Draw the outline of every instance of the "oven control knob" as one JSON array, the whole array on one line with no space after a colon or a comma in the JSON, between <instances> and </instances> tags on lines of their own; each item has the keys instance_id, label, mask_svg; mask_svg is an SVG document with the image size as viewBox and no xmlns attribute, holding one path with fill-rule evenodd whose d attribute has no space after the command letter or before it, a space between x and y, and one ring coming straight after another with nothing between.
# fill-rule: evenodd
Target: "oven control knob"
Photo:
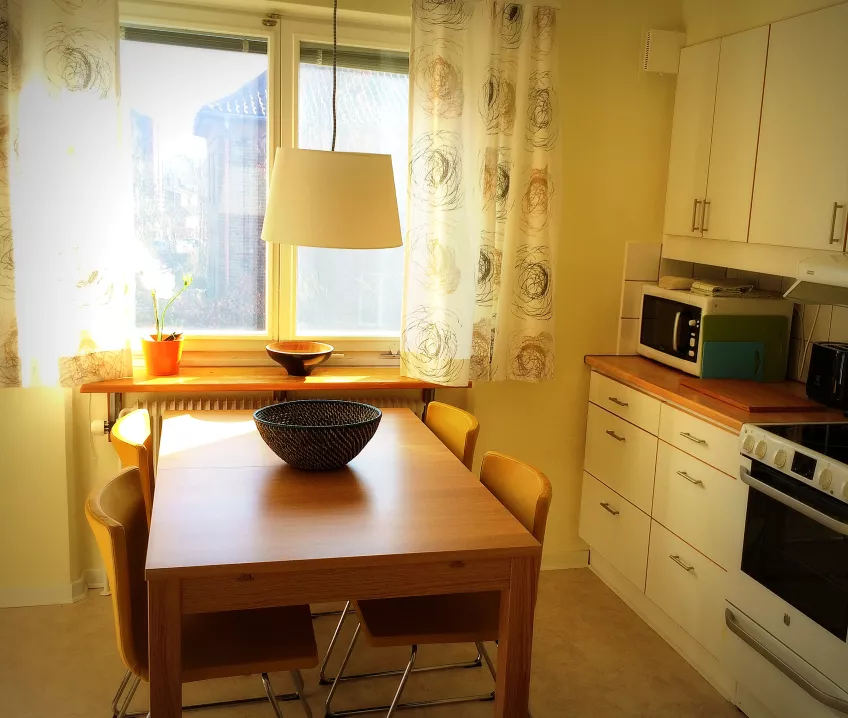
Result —
<instances>
[{"instance_id":1,"label":"oven control knob","mask_svg":"<svg viewBox=\"0 0 848 718\"><path fill-rule=\"evenodd\" d=\"M767 452L767 445L765 441L761 440L756 444L755 451L755 455L759 458L764 458Z\"/></svg>"},{"instance_id":2,"label":"oven control knob","mask_svg":"<svg viewBox=\"0 0 848 718\"><path fill-rule=\"evenodd\" d=\"M782 468L786 465L787 455L785 451L781 449L777 451L774 457L774 465L778 468Z\"/></svg>"},{"instance_id":3,"label":"oven control knob","mask_svg":"<svg viewBox=\"0 0 848 718\"><path fill-rule=\"evenodd\" d=\"M743 449L750 454L753 450L755 441L753 436L747 435L743 443Z\"/></svg>"},{"instance_id":4,"label":"oven control knob","mask_svg":"<svg viewBox=\"0 0 848 718\"><path fill-rule=\"evenodd\" d=\"M824 489L829 489L832 484L832 472L828 469L824 469L820 474L819 478L819 482L820 486Z\"/></svg>"}]
</instances>

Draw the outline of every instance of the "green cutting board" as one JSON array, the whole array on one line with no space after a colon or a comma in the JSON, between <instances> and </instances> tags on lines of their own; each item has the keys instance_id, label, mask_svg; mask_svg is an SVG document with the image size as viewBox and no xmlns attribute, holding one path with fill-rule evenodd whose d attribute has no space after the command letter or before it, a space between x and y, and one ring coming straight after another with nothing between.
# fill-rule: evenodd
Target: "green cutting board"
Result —
<instances>
[{"instance_id":1,"label":"green cutting board","mask_svg":"<svg viewBox=\"0 0 848 718\"><path fill-rule=\"evenodd\" d=\"M789 319L783 316L735 315L707 315L702 318L700 339L702 348L707 343L719 343L726 342L763 344L763 361L760 381L772 382L785 380L787 367L790 325ZM716 377L714 373L709 372L710 376Z\"/></svg>"}]
</instances>

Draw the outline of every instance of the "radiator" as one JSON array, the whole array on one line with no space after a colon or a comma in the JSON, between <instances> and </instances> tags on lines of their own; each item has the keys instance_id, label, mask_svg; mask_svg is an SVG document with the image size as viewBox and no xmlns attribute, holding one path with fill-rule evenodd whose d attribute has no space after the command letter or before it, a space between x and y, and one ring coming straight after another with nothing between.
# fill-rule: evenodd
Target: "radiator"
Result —
<instances>
[{"instance_id":1,"label":"radiator","mask_svg":"<svg viewBox=\"0 0 848 718\"><path fill-rule=\"evenodd\" d=\"M150 414L153 431L153 455L158 458L159 441L162 419L165 413L171 411L218 411L255 410L276 403L271 393L259 395L255 394L236 394L199 395L179 394L168 395L160 394L129 394L121 415L136 409L146 409ZM289 393L289 400L312 398L337 398L371 404L380 408L408 408L420 417L423 412L423 401L418 393L414 396L391 395L387 394L351 395L347 392L334 393L322 391Z\"/></svg>"}]
</instances>

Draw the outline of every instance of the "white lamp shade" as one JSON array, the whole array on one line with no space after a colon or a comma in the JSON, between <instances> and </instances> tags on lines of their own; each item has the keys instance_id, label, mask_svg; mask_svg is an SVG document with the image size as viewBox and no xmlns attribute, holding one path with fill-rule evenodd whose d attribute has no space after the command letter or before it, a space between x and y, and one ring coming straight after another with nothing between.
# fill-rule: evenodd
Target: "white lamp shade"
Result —
<instances>
[{"instance_id":1,"label":"white lamp shade","mask_svg":"<svg viewBox=\"0 0 848 718\"><path fill-rule=\"evenodd\" d=\"M291 149L278 149L275 158L261 239L270 242L322 248L373 249L400 247L402 240L393 173L390 155Z\"/></svg>"}]
</instances>

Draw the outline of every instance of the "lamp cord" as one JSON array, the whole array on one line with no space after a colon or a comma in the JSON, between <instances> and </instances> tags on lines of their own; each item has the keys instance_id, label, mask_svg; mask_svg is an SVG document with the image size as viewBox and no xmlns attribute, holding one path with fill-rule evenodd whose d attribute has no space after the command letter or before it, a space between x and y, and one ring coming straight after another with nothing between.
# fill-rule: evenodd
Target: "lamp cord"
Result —
<instances>
[{"instance_id":1,"label":"lamp cord","mask_svg":"<svg viewBox=\"0 0 848 718\"><path fill-rule=\"evenodd\" d=\"M331 151L335 151L337 130L337 110L336 106L337 90L337 20L338 0L334 0L333 17L333 75L332 98L332 115L333 119L332 140Z\"/></svg>"}]
</instances>

